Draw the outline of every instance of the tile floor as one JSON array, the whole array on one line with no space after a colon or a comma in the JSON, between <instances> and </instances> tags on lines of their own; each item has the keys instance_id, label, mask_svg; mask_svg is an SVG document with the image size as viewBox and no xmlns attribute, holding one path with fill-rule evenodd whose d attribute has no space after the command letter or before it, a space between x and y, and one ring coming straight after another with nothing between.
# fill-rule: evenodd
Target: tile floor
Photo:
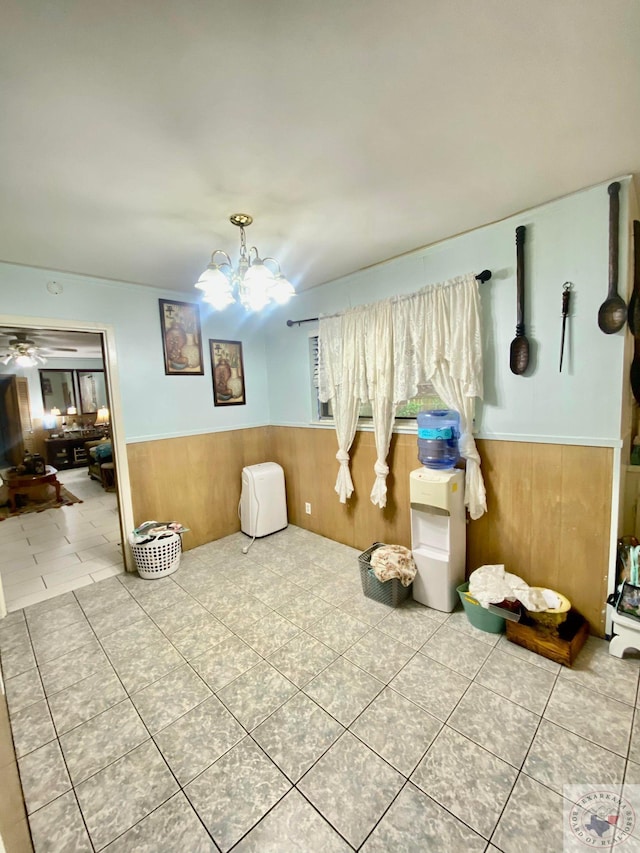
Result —
<instances>
[{"instance_id":1,"label":"tile floor","mask_svg":"<svg viewBox=\"0 0 640 853\"><path fill-rule=\"evenodd\" d=\"M36 853L76 853L107 850L111 853L227 853L341 853L355 849L373 853L492 851L515 853L588 849L580 842L563 847L564 808L593 823L599 806L574 807L579 795L565 786L590 783L629 797L640 780L640 716L637 710L640 661L609 658L605 641L590 639L572 671L471 627L464 613L443 614L412 603L393 611L361 595L356 551L292 526L255 544L248 557L241 554L241 533L190 551L172 577L147 581L131 575L119 575L11 613L0 625L0 647L15 744ZM604 821L601 849L640 850L640 824L615 828Z\"/></svg>"},{"instance_id":2,"label":"tile floor","mask_svg":"<svg viewBox=\"0 0 640 853\"><path fill-rule=\"evenodd\" d=\"M8 610L15 610L97 581L123 571L123 562L119 546L120 538L116 496L114 492L106 492L99 483L88 477L86 467L59 471L58 480L83 503L11 517L0 522L0 573Z\"/></svg>"}]
</instances>

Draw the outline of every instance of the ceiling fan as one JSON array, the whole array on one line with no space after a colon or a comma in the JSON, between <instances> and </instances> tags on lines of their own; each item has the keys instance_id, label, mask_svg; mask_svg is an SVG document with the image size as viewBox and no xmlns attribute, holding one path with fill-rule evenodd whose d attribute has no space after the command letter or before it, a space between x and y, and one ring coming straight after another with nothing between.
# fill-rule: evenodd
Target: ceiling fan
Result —
<instances>
[{"instance_id":1,"label":"ceiling fan","mask_svg":"<svg viewBox=\"0 0 640 853\"><path fill-rule=\"evenodd\" d=\"M15 337L9 339L7 344L8 352L0 358L1 363L8 365L12 362L19 367L30 367L46 363L46 358L40 353L57 351L64 352L77 352L77 348L66 347L38 346L35 341L27 337L27 333L23 332L15 332Z\"/></svg>"}]
</instances>

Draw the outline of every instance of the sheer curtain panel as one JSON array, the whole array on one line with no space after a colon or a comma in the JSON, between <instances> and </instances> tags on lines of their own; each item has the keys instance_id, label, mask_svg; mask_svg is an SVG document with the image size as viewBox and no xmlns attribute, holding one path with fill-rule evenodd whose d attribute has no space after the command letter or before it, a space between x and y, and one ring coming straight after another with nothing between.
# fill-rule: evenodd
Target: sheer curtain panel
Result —
<instances>
[{"instance_id":1,"label":"sheer curtain panel","mask_svg":"<svg viewBox=\"0 0 640 853\"><path fill-rule=\"evenodd\" d=\"M338 316L321 318L319 332L320 401L333 403L339 449L336 456L340 464L336 490L343 503L353 492L348 453L355 435L360 403L371 402L377 454L374 468L375 478L370 497L373 503L381 508L386 505L387 458L397 405L417 396L422 386L431 383L446 405L460 413L461 429L460 452L467 461L465 499L471 518L479 518L486 510L486 497L479 456L472 433L476 397L482 398L482 351L478 284L473 273L427 287L416 293L349 310Z\"/></svg>"},{"instance_id":2,"label":"sheer curtain panel","mask_svg":"<svg viewBox=\"0 0 640 853\"><path fill-rule=\"evenodd\" d=\"M356 375L356 348L353 336L357 325L355 315L321 318L319 328L319 398L321 402L332 402L338 445L336 456L339 466L335 489L341 503L345 503L354 491L349 465L350 458L349 453L356 432L360 402L355 385Z\"/></svg>"}]
</instances>

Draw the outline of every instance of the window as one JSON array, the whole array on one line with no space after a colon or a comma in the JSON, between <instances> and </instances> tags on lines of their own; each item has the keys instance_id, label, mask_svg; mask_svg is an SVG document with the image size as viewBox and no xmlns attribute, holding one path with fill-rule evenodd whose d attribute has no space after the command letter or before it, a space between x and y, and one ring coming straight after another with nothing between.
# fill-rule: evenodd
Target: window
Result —
<instances>
[{"instance_id":1,"label":"window","mask_svg":"<svg viewBox=\"0 0 640 853\"><path fill-rule=\"evenodd\" d=\"M396 420L415 420L419 412L424 410L443 409L448 408L436 392L432 385L428 384L422 387L419 395L404 403L398 405L396 412ZM330 401L323 404L318 398L319 377L318 372L318 335L311 335L309 340L310 344L310 357L312 388L312 396L315 408L314 409L319 420L328 419L334 419ZM360 407L359 420L371 420L373 415L370 403L365 403Z\"/></svg>"}]
</instances>

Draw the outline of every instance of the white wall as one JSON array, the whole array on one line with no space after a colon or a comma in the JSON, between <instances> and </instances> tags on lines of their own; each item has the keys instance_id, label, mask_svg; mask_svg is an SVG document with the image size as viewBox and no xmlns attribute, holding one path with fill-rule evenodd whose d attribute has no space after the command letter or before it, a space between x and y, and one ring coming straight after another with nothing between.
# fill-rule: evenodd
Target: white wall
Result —
<instances>
[{"instance_id":1,"label":"white wall","mask_svg":"<svg viewBox=\"0 0 640 853\"><path fill-rule=\"evenodd\" d=\"M126 438L128 442L261 425L269 422L266 366L264 338L257 320L245 314L244 310L231 308L220 315L201 304L203 351L205 375L201 376L165 376L158 298L197 302L197 292L179 293L8 264L0 264L0 313L7 315L104 323L114 326ZM240 340L243 344L247 404L243 406L214 407L208 342L209 338ZM61 295L51 295L45 287L51 279L61 283L64 289Z\"/></svg>"},{"instance_id":2,"label":"white wall","mask_svg":"<svg viewBox=\"0 0 640 853\"><path fill-rule=\"evenodd\" d=\"M268 321L269 395L272 424L308 425L314 418L309 390L308 337L312 324L287 328L284 320L317 316L419 289L469 271L493 270L493 278L482 286L485 396L476 413L477 433L482 437L584 444L620 445L625 330L613 335L602 334L597 324L598 308L608 294L608 217L609 204L608 181L559 200L303 293ZM526 332L531 344L531 363L527 376L514 376L509 369L509 350L516 326L515 227L526 225ZM629 179L621 179L620 250L621 291L627 289L628 234L626 229ZM569 279L574 285L563 372L559 373L562 284Z\"/></svg>"}]
</instances>

